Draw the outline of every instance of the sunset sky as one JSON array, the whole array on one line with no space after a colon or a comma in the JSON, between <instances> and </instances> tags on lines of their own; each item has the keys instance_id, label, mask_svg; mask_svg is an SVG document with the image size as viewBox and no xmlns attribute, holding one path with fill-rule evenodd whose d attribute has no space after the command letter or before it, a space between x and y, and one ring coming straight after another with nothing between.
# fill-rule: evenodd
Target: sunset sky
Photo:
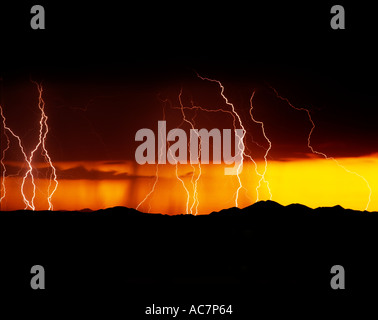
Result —
<instances>
[{"instance_id":1,"label":"sunset sky","mask_svg":"<svg viewBox=\"0 0 378 320\"><path fill-rule=\"evenodd\" d=\"M164 5L153 8L136 21L130 12L123 13L111 6L104 8L78 8L70 13L70 19L56 7L48 7L50 16L44 33L33 32L22 25L30 16L17 16L15 7L10 6L8 15L16 18L8 22L13 29L12 34L3 34L0 74L0 101L8 127L20 136L27 155L37 145L40 116L37 87L31 80L41 83L49 129L46 146L57 172L59 185L52 199L55 210L99 209L119 205L136 208L156 184L154 193L138 208L142 211L170 213L186 213L187 194L184 184L189 192L189 209L193 204L192 165L178 165L177 174L175 165L137 165L134 154L140 142L134 140L138 129L149 128L157 134L158 120L167 120L167 130L180 127L189 134L190 126L183 121L179 100L180 91L184 107L197 106L210 110L229 110L217 83L202 80L196 74L221 81L225 96L234 106L246 130L246 152L256 160L257 170L251 160L246 160L240 177L243 187L239 192L238 206L244 207L256 202L259 176L264 170L264 154L269 145L259 125L250 118L250 99L253 92L253 117L264 124L265 133L272 143L266 174L273 200L282 204L301 203L311 207L340 205L360 210L378 211L378 157L376 108L378 104L376 72L376 47L366 32L368 20L358 25L351 18L361 19L359 10L350 15L350 26L342 34L329 31L329 8L318 5L306 17L293 11L290 5L269 10L262 5L249 9L214 9L194 4L180 15L168 14ZM236 176L224 176L224 165L209 164L201 167L202 175L198 182L198 213L205 213L234 206L238 180ZM15 139L11 137L11 144L5 155L6 176L5 185L7 193L1 203L1 211L25 208L20 189L27 168ZM230 113L185 110L186 116L194 122L197 129L234 129ZM47 209L48 171L40 150L35 155L33 163L36 182L36 209ZM312 125L306 111L296 109L307 108L316 126L311 137L311 146L317 151L337 159L342 168L334 161L312 153L308 146L308 138ZM265 200L270 198L267 184L262 182L258 199ZM1 152L6 148L6 137L1 126ZM25 185L25 194L31 198L31 183L28 178ZM293 105L277 97L273 88ZM136 5L132 9L136 12L142 9ZM160 177L156 181L156 169Z\"/></svg>"}]
</instances>

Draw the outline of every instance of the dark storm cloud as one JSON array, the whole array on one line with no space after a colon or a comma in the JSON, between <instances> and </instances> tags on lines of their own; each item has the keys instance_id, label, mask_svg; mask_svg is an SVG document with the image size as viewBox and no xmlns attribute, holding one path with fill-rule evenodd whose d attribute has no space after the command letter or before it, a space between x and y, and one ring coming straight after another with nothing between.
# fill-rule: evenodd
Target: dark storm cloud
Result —
<instances>
[{"instance_id":1,"label":"dark storm cloud","mask_svg":"<svg viewBox=\"0 0 378 320\"><path fill-rule=\"evenodd\" d=\"M88 169L81 165L76 166L72 168L67 169L63 169L56 165L55 164L56 172L57 176L59 180L118 180L135 179L142 178L146 179L155 178L155 176L135 175L124 172L120 173L115 170L108 170L104 171L97 169ZM24 165L6 164L6 176L17 176L22 177L25 173L28 168ZM48 179L51 173L51 169L48 167L43 168L38 168L38 170L33 170L34 178L46 178Z\"/></svg>"},{"instance_id":2,"label":"dark storm cloud","mask_svg":"<svg viewBox=\"0 0 378 320\"><path fill-rule=\"evenodd\" d=\"M188 177L192 177L194 172L192 171L190 171L186 173L178 176L180 177L178 178L182 178L180 179Z\"/></svg>"},{"instance_id":3,"label":"dark storm cloud","mask_svg":"<svg viewBox=\"0 0 378 320\"><path fill-rule=\"evenodd\" d=\"M114 170L107 171L103 171L96 169L91 169L89 170L82 166L78 166L68 169L62 170L58 168L57 173L59 179L74 180L82 179L87 180L126 180L143 178L144 179L157 178L153 175L151 176L130 174L126 172L120 173Z\"/></svg>"},{"instance_id":4,"label":"dark storm cloud","mask_svg":"<svg viewBox=\"0 0 378 320\"><path fill-rule=\"evenodd\" d=\"M104 161L103 164L106 165L121 165L125 164L125 161Z\"/></svg>"},{"instance_id":5,"label":"dark storm cloud","mask_svg":"<svg viewBox=\"0 0 378 320\"><path fill-rule=\"evenodd\" d=\"M122 180L126 179L135 178L135 176L131 176L127 173L118 173L116 170L104 171L92 169L88 170L83 166L77 166L69 169L58 169L57 172L59 179L74 180L78 179L93 180Z\"/></svg>"},{"instance_id":6,"label":"dark storm cloud","mask_svg":"<svg viewBox=\"0 0 378 320\"><path fill-rule=\"evenodd\" d=\"M378 73L377 48L374 41L374 12L363 12L363 6L356 5L349 11L360 12L362 21L355 21L353 27L341 32L329 32L329 8L314 3L306 14L298 14L297 5L260 3L252 10L242 10L239 2L236 6L217 7L223 14L211 14L213 9L206 11L204 6L189 8L175 16L170 10L155 14L145 21L147 33L136 33L131 37L126 35L127 26L134 26L133 20L123 19L123 10L114 10L107 18L102 14L103 8L98 9L105 20L100 25L89 19L83 28L82 18L88 19L87 6L76 6L69 25L57 23L68 14L57 9L51 22L55 24L51 33L42 32L31 35L26 28L19 28L15 37L17 10L7 10L4 6L12 3L3 1L0 12L7 12L0 23L4 28L1 46L8 49L0 52L3 62L0 67L1 87L1 100L9 127L24 138L23 143L29 152L35 144L38 128L37 92L35 86L29 82L30 74L35 79L43 81L47 115L50 130L47 145L53 161L133 160L136 147L135 132L142 128L150 128L156 132L156 124L163 112L161 100L167 98L175 105L181 87L186 100L193 92L193 99L197 101L203 96L203 106L215 106L220 99L218 86L196 80L202 90L190 89L192 81L196 82L195 70L204 76L223 81L226 95L240 113L244 110L243 123L249 119L249 100L253 87L268 84L299 108L308 108L316 125L311 140L314 149L334 157L366 155L377 151L376 143L378 136L376 121L377 78L370 76ZM276 98L269 89L265 95L258 91L254 101L254 116L266 124L266 132L273 145L270 155L273 159L292 157L294 152L308 153L307 139L311 125L306 113L291 109L285 102ZM227 117L210 116L199 113L196 121L219 127L231 125ZM167 119L173 127L180 125L183 116L167 107ZM257 125L253 135L260 144L267 146ZM162 36L173 50L161 50ZM19 162L19 154L8 153L8 158ZM62 46L62 39L70 39L70 46ZM128 50L124 50L123 36L128 39ZM179 38L171 25L181 30ZM38 50L24 50L37 44ZM269 12L269 23L266 22L265 12ZM230 12L235 21L229 23ZM194 27L193 21L202 21ZM172 17L177 23L172 24Z\"/></svg>"}]
</instances>

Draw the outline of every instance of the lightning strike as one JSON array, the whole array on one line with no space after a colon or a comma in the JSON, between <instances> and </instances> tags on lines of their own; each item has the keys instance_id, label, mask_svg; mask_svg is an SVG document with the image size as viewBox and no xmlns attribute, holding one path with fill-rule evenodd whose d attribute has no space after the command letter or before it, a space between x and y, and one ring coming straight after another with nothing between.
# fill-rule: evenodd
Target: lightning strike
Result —
<instances>
[{"instance_id":1,"label":"lightning strike","mask_svg":"<svg viewBox=\"0 0 378 320\"><path fill-rule=\"evenodd\" d=\"M139 208L154 192L159 179L159 165L161 158L162 160L164 146L164 142L163 135L162 130L163 132L163 127L160 128L161 138L161 144L158 156L158 160L156 166L155 174L155 178L154 182L150 191L145 197L138 205L136 208L137 211ZM165 110L163 107L163 120L165 120ZM149 203L149 208L148 212L150 212L151 208L151 206Z\"/></svg>"},{"instance_id":2,"label":"lightning strike","mask_svg":"<svg viewBox=\"0 0 378 320\"><path fill-rule=\"evenodd\" d=\"M6 194L5 184L6 174L6 167L4 163L6 151L9 149L10 145L10 141L9 137L7 133L8 132L17 140L20 150L24 157L26 163L27 163L29 170L33 170L30 162L27 156L21 141L20 137L13 132L6 124L6 119L4 115L2 107L0 105L0 111L2 119L4 133L6 137L7 141L7 147L3 150L1 162L1 165L3 168L2 182L3 196L1 197L1 201L5 198ZM25 209L29 208L33 210L35 209L33 203L30 203L27 198L23 191L23 188L21 188L21 194L23 198L23 200L26 206ZM33 176L32 183L34 187L34 178Z\"/></svg>"},{"instance_id":3,"label":"lightning strike","mask_svg":"<svg viewBox=\"0 0 378 320\"><path fill-rule=\"evenodd\" d=\"M6 148L2 151L2 156L0 161L2 169L3 169L2 178L1 190L0 195L0 203L5 198L6 194L6 188L5 184L6 174L6 167L4 163L5 157L5 155L10 146L10 140L8 135L6 132L6 127L5 118L3 115L3 111L1 105L0 106L0 110L2 119L3 127L3 132L6 138L7 142Z\"/></svg>"},{"instance_id":4,"label":"lightning strike","mask_svg":"<svg viewBox=\"0 0 378 320\"><path fill-rule=\"evenodd\" d=\"M197 72L197 76L202 80L204 80L217 83L220 88L221 92L220 93L225 102L231 109L231 111L236 118L234 118L234 128L235 126L235 120L237 117L240 127L242 128L243 132L242 136L237 135L236 130L235 133L238 137L239 141L238 145L239 153L241 157L241 160L237 169L237 177L239 185L239 186L235 194L235 205L236 207L240 206L238 204L239 192L243 187L242 182L240 178L240 173L242 169L243 165L244 158L245 152L244 153L245 149L244 139L246 131L242 123L241 119L239 115L236 111L234 106L228 99L224 94L224 87L220 81L218 80L208 78L200 76Z\"/></svg>"},{"instance_id":5,"label":"lightning strike","mask_svg":"<svg viewBox=\"0 0 378 320\"><path fill-rule=\"evenodd\" d=\"M194 123L190 121L186 118L185 111L183 110L196 110L194 111L200 110L200 111L213 113L217 112L221 112L229 114L233 117L234 129L235 127L235 123L236 119L234 114L230 111L219 108L220 109L207 109L200 106L195 106L192 100L190 107L183 105L181 97L182 95L182 90L180 90L179 97L180 107L172 107L172 109L178 109L181 111L183 118L183 122L187 122L194 129ZM195 205L195 215L199 214L198 213L199 200L198 197L198 184L201 174L201 168L199 160L201 153L201 139L197 131L194 131L200 143L199 144L199 151L197 155L197 160L199 167L199 173L194 181L195 172L195 168L192 164L193 172L191 181L193 186L194 193L193 194L193 203L190 209L192 214L193 210L193 206Z\"/></svg>"},{"instance_id":6,"label":"lightning strike","mask_svg":"<svg viewBox=\"0 0 378 320\"><path fill-rule=\"evenodd\" d=\"M196 186L198 182L198 178L194 181L195 172L193 172L192 178L191 182L192 182L194 192L193 197L193 202L191 207L189 209L190 199L190 192L186 185L184 181L180 176L178 170L178 160L174 157L170 148L169 141L167 141L168 147L168 151L170 154L172 159L174 159L175 171L176 178L180 181L185 191L187 199L186 203L186 207L185 214L193 214L193 208L195 208L195 214L199 213L198 212L198 195ZM155 192L155 189L159 179L159 165L162 161L165 148L165 142L164 137L165 135L163 131L164 127L162 125L160 128L160 146L157 164L156 166L154 183L151 189L144 199L140 202L136 208L138 210L143 203ZM192 123L186 119L184 111L182 109L183 119L179 126L180 128L184 122ZM163 106L163 120L165 120L165 109ZM181 104L181 90L180 93L179 100ZM192 165L193 171L196 168ZM163 100L163 102L168 102L168 100ZM180 107L176 109L181 109Z\"/></svg>"},{"instance_id":7,"label":"lightning strike","mask_svg":"<svg viewBox=\"0 0 378 320\"><path fill-rule=\"evenodd\" d=\"M58 182L56 173L56 169L53 164L50 156L46 147L46 140L49 130L47 122L48 118L44 111L45 103L42 96L43 92L43 88L41 84L36 83L39 93L39 101L38 106L41 112L41 119L40 123L44 128L44 132L43 137L41 134L43 130L40 128L40 138L42 137L41 144L42 146L42 154L45 158L46 162L50 165L51 171L49 182L48 191L48 195L47 199L49 206L48 210L53 210L52 197L57 189L58 185ZM51 187L54 180L54 188Z\"/></svg>"},{"instance_id":8,"label":"lightning strike","mask_svg":"<svg viewBox=\"0 0 378 320\"><path fill-rule=\"evenodd\" d=\"M187 199L186 204L186 211L185 209L186 214L190 214L189 213L190 193L183 180L180 176L178 172L178 163L177 159L173 156L172 151L170 148L168 150L171 156L175 161L175 170L176 178L180 181L183 186L184 190L185 190ZM168 141L168 145L169 147L169 143Z\"/></svg>"},{"instance_id":9,"label":"lightning strike","mask_svg":"<svg viewBox=\"0 0 378 320\"><path fill-rule=\"evenodd\" d=\"M7 147L2 151L1 165L3 169L2 182L2 193L1 200L5 199L6 193L5 187L6 171L6 167L4 163L6 151L10 148L10 141L8 132L18 141L18 145L24 157L24 159L27 164L28 169L23 178L20 190L25 204L25 210L28 209L35 210L35 206L34 202L36 193L36 186L34 177L32 164L35 152L41 147L43 156L51 169L47 194L48 210L53 210L52 198L58 186L58 182L55 168L49 155L46 146L46 140L49 130L47 122L48 118L45 112L45 103L42 96L43 92L43 88L42 85L32 81L37 87L39 93L38 102L38 107L41 112L41 117L39 123L39 136L38 142L31 152L29 157L27 156L19 136L14 133L6 124L6 119L4 115L3 110L0 105L2 121L7 142ZM29 176L32 184L32 195L30 200L25 194L25 183ZM52 186L54 182L54 188Z\"/></svg>"},{"instance_id":10,"label":"lightning strike","mask_svg":"<svg viewBox=\"0 0 378 320\"><path fill-rule=\"evenodd\" d=\"M191 107L183 106L181 100L181 96L182 92L180 92L180 107L175 109L181 109L183 116L185 121L191 124L192 128L195 126L185 118L184 109L193 110L198 110L211 113L221 112L229 114L232 116L234 129L236 129L236 122L238 121L240 126L243 130L244 134L242 136L238 136L239 140L239 144L238 146L240 154L249 159L253 163L255 168L255 172L260 178L259 182L256 188L256 202L260 200L259 194L259 190L263 181L266 185L271 199L272 199L272 194L269 186L269 182L265 179L265 175L267 170L268 160L267 161L268 154L272 146L270 141L266 135L264 125L262 121L258 121L254 119L252 112L253 107L252 104L252 100L255 93L254 91L250 101L251 103L250 114L252 121L261 126L263 134L270 147L266 148L256 143L258 146L265 149L265 153L264 158L265 164L263 174L259 173L257 164L255 160L250 155L246 153L247 147L244 142L246 130L245 130L240 117L233 105L227 99L224 94L224 88L222 84L217 80L210 79L202 77L197 73L197 76L203 80L217 82L221 89L221 93L222 97L226 102L231 107L229 111L222 108L214 109L207 109L200 106L194 105L193 101L191 101ZM243 163L240 163L237 172L239 186L235 194L235 205L238 206L238 197L239 193L242 188L247 190L242 184L239 174L240 174ZM199 178L198 176L196 182Z\"/></svg>"},{"instance_id":11,"label":"lightning strike","mask_svg":"<svg viewBox=\"0 0 378 320\"><path fill-rule=\"evenodd\" d=\"M201 155L201 150L202 140L198 132L198 131L195 130L194 123L188 120L186 117L181 97L182 95L182 89L181 89L179 94L179 98L180 108L183 118L183 122L184 121L190 125L193 130L193 131L197 136L199 143L199 151L197 152L198 172L197 178L195 180L194 178L196 170L194 165L191 163L193 170L191 181L193 188L193 200L192 205L190 208L190 214L193 214L193 208L195 208L195 215L199 214L198 213L199 200L198 199L198 183L201 176L202 171L199 159ZM191 156L191 148L189 148L190 158Z\"/></svg>"},{"instance_id":12,"label":"lightning strike","mask_svg":"<svg viewBox=\"0 0 378 320\"><path fill-rule=\"evenodd\" d=\"M255 119L252 112L253 108L253 104L252 102L255 94L255 90L253 92L250 99L250 107L249 111L252 121L261 126L261 128L263 135L267 142L268 142L269 146L266 150L265 154L264 155L264 163L265 161L264 169L263 173L262 173L257 187L256 188L257 200L255 201L259 201L259 193L258 191L261 186L261 184L263 181L266 185L270 196L270 200L272 200L272 194L269 186L269 182L265 180L265 175L267 171L268 163L267 157L272 147L272 144L265 132L264 123Z\"/></svg>"},{"instance_id":13,"label":"lightning strike","mask_svg":"<svg viewBox=\"0 0 378 320\"><path fill-rule=\"evenodd\" d=\"M346 167L339 163L339 161L333 157L330 157L325 154L314 149L311 144L311 137L313 132L315 128L315 124L311 116L311 114L309 110L303 107L299 108L293 105L288 99L281 96L279 94L275 88L271 87L270 87L274 92L277 97L278 98L285 102L292 108L299 111L305 111L312 126L307 139L307 145L310 150L314 154L324 157L325 159L334 161L337 165L348 173L357 176L364 181L367 186L369 190L369 194L367 203L364 210L367 211L371 201L372 191L372 190L369 183L366 178L356 172L350 170L346 168Z\"/></svg>"}]
</instances>

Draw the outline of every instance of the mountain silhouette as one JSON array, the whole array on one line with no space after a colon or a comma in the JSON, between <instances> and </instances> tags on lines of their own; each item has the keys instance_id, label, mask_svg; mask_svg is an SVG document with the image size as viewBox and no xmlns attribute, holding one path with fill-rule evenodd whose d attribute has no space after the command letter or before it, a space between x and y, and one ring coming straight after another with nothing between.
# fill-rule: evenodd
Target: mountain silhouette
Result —
<instances>
[{"instance_id":1,"label":"mountain silhouette","mask_svg":"<svg viewBox=\"0 0 378 320\"><path fill-rule=\"evenodd\" d=\"M57 308L58 301L89 299L89 305L93 306L94 301L127 304L136 319L142 318L141 313L146 304L161 303L171 304L200 303L234 303L243 319L250 313L251 298L257 305L271 306L272 293L279 296L281 301L294 302L303 305L318 301L318 297L355 296L376 287L378 264L375 258L378 218L377 212L365 212L345 209L340 206L312 208L299 204L282 205L273 201L261 201L244 208L230 208L204 215L180 215L150 214L124 207L115 207L94 211L86 209L79 211L26 211L0 212L0 240L2 244L2 262L0 271L4 276L1 287L8 293L30 292L30 267L39 264L45 266L48 289L46 295L53 297L49 303ZM330 286L330 268L336 264L345 267L348 291L335 293Z\"/></svg>"}]
</instances>

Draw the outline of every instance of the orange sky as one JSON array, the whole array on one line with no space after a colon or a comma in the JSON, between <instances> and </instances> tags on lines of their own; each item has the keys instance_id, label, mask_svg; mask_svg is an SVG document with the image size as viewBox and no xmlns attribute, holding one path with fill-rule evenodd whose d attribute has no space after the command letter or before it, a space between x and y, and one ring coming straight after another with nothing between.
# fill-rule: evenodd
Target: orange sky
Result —
<instances>
[{"instance_id":1,"label":"orange sky","mask_svg":"<svg viewBox=\"0 0 378 320\"><path fill-rule=\"evenodd\" d=\"M378 211L378 198L375 191L378 187L378 154L369 157L347 158L338 159L339 163L349 170L363 176L369 184L372 191L369 204L370 189L364 179L339 167L334 161L316 158L302 159L289 159L285 161L269 161L266 176L272 195L272 199L284 205L292 203L300 203L311 207L340 205L346 208L364 210L368 204L368 211ZM97 209L115 206L124 206L136 208L151 190L155 180L156 165L136 165L131 161L114 162L59 162L54 164L58 170L59 185L52 199L54 210L77 210L85 208ZM239 186L237 176L224 176L224 165L202 165L202 174L198 183L198 213L202 214L235 206L235 194ZM155 190L138 209L142 211L159 212L171 214L186 213L187 192L184 188L182 182L177 179L175 165L159 165L159 179L156 184ZM255 202L257 198L256 188L260 178L255 171L255 166L249 162L245 162L243 171L240 176L243 186L239 193L238 202L239 207L245 207ZM1 210L10 210L21 209L25 207L20 190L24 168L20 173L7 177L5 181L6 194L1 204ZM48 209L47 196L48 181L44 176L43 165L39 165L39 169L35 171L37 191L35 200L36 210ZM193 169L190 165L178 165L178 173L189 193L188 211L193 206L193 186L191 181ZM266 183L262 183L259 193L259 200L269 200L269 194ZM29 178L25 186L25 194L30 200L31 194L31 184ZM264 162L257 162L257 171L263 173ZM8 166L16 167L23 164L7 162ZM191 210L195 213L195 205Z\"/></svg>"}]
</instances>

